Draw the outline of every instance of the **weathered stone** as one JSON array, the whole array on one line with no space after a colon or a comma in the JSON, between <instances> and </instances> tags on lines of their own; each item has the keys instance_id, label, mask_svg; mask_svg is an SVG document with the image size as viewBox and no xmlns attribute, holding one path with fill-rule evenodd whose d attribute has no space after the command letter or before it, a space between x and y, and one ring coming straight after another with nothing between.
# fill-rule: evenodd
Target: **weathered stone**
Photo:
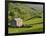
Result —
<instances>
[{"instance_id":1,"label":"weathered stone","mask_svg":"<svg viewBox=\"0 0 46 36\"><path fill-rule=\"evenodd\" d=\"M20 18L15 18L16 22L16 26L19 27L20 27L24 24L22 24L22 19Z\"/></svg>"}]
</instances>

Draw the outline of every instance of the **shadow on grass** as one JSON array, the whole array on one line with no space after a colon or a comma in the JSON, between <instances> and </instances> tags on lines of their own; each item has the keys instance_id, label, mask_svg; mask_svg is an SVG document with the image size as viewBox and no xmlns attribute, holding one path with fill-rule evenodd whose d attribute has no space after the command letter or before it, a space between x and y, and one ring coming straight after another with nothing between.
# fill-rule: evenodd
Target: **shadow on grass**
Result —
<instances>
[{"instance_id":1,"label":"shadow on grass","mask_svg":"<svg viewBox=\"0 0 46 36\"><path fill-rule=\"evenodd\" d=\"M13 28L31 28L33 26L29 25L23 25L20 27L8 25L8 27Z\"/></svg>"}]
</instances>

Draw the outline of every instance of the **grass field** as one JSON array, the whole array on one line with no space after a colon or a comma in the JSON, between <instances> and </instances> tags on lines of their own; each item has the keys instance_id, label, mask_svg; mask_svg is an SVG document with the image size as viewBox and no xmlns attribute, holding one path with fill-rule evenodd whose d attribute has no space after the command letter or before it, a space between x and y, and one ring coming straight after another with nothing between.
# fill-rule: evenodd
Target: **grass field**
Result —
<instances>
[{"instance_id":1,"label":"grass field","mask_svg":"<svg viewBox=\"0 0 46 36\"><path fill-rule=\"evenodd\" d=\"M34 18L36 19L32 19L28 21L26 21L22 24L28 25L32 25L32 27L26 28L14 28L8 27L8 33L17 33L28 32L43 32L43 24L40 23L39 25L40 20L41 21L43 20L40 18ZM35 25L33 24L36 23Z\"/></svg>"}]
</instances>

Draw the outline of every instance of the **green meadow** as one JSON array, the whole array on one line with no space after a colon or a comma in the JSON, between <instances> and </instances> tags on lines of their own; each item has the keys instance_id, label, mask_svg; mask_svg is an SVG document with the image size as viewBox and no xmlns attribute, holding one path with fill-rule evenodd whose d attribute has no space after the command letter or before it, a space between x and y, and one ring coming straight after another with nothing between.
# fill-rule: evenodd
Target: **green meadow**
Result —
<instances>
[{"instance_id":1,"label":"green meadow","mask_svg":"<svg viewBox=\"0 0 46 36\"><path fill-rule=\"evenodd\" d=\"M8 3L8 25L11 26L11 23L10 23L13 17L16 18L14 17L21 16L19 17L23 20L23 24L28 26L32 26L30 27L25 27L27 28L21 27L23 28L18 28L14 27L16 28L10 27L8 27L8 33L19 33L32 32L43 32L43 16L42 18L43 14L43 10L41 8L43 7L37 8L38 7L33 7L29 4L19 3L10 3L12 2ZM39 4L39 6L40 6L40 5Z\"/></svg>"}]
</instances>

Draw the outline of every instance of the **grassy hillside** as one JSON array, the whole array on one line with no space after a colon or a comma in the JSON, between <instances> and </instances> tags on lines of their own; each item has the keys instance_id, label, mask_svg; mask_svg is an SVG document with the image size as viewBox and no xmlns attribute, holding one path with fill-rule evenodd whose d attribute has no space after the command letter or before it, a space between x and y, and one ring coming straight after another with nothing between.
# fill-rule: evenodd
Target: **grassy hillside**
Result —
<instances>
[{"instance_id":1,"label":"grassy hillside","mask_svg":"<svg viewBox=\"0 0 46 36\"><path fill-rule=\"evenodd\" d=\"M10 17L15 17L20 16L20 19L21 17L24 21L35 17L42 17L42 15L43 11L42 13L36 9L25 5L26 4L16 3L9 3L8 5L9 9L8 7L8 12Z\"/></svg>"},{"instance_id":2,"label":"grassy hillside","mask_svg":"<svg viewBox=\"0 0 46 36\"><path fill-rule=\"evenodd\" d=\"M43 32L43 19L42 21L43 17L43 10L39 10L34 8L30 5L21 3L8 3L8 23L12 24L10 23L13 17L14 17L14 18L18 16L23 20L23 24L25 25L29 25L33 27L27 28L14 28L8 27L8 33L14 33L27 32ZM36 6L36 8L37 8L37 7ZM21 30L20 31L20 29L21 29ZM24 30L23 31L23 29L24 29Z\"/></svg>"}]
</instances>

